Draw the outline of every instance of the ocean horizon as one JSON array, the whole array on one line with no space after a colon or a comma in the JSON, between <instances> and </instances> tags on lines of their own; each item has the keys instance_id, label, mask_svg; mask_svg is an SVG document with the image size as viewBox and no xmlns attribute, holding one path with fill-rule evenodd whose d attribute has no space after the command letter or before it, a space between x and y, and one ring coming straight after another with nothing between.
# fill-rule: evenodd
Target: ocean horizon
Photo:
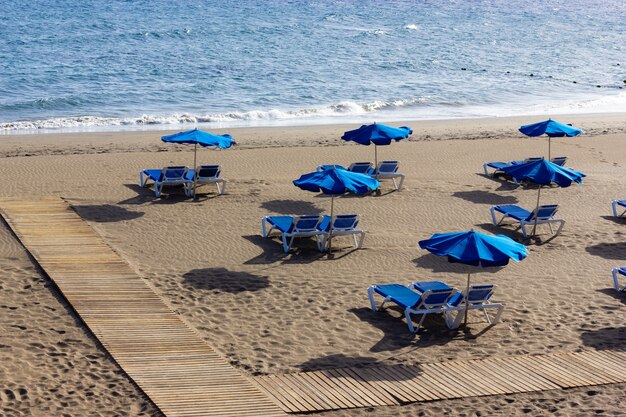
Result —
<instances>
[{"instance_id":1,"label":"ocean horizon","mask_svg":"<svg viewBox=\"0 0 626 417\"><path fill-rule=\"evenodd\" d=\"M605 112L626 112L626 4L622 1L529 1L514 5L502 0L480 1L363 2L243 1L232 7L192 0L183 7L164 1L59 1L11 2L0 11L0 133L8 134L59 131L88 131L185 128L191 126L210 128L315 124Z\"/></svg>"}]
</instances>

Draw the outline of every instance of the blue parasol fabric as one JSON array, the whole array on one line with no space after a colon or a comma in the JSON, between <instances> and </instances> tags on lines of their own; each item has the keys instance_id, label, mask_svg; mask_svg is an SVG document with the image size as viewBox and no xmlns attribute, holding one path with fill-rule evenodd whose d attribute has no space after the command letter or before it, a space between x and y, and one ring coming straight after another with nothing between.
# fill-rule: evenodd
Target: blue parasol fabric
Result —
<instances>
[{"instance_id":1,"label":"blue parasol fabric","mask_svg":"<svg viewBox=\"0 0 626 417\"><path fill-rule=\"evenodd\" d=\"M375 145L388 145L393 141L397 141L408 138L409 135L413 133L411 128L405 126L401 127L394 127L382 124L375 123L368 125L363 125L357 129L345 132L341 139L348 141L353 141L363 145L369 145L373 143Z\"/></svg>"},{"instance_id":2,"label":"blue parasol fabric","mask_svg":"<svg viewBox=\"0 0 626 417\"><path fill-rule=\"evenodd\" d=\"M572 137L583 133L583 130L570 125L564 124L551 119L549 119L544 121L532 124L525 125L520 127L519 131L525 135L533 137L540 136L545 134L550 137L565 137L563 136Z\"/></svg>"},{"instance_id":3,"label":"blue parasol fabric","mask_svg":"<svg viewBox=\"0 0 626 417\"><path fill-rule=\"evenodd\" d=\"M540 160L509 166L502 168L503 172L519 181L530 181L542 185L558 184L561 187L569 187L573 181L582 185L582 178L587 176L578 171L560 166L548 160L542 159Z\"/></svg>"},{"instance_id":4,"label":"blue parasol fabric","mask_svg":"<svg viewBox=\"0 0 626 417\"><path fill-rule=\"evenodd\" d=\"M329 169L302 175L299 179L293 181L294 185L304 190L315 192L321 192L325 194L337 195L345 193L346 190L358 194L366 193L377 189L380 185L378 180L368 175L353 172L343 169Z\"/></svg>"},{"instance_id":5,"label":"blue parasol fabric","mask_svg":"<svg viewBox=\"0 0 626 417\"><path fill-rule=\"evenodd\" d=\"M180 132L175 134L163 136L162 141L170 143L197 144L206 147L217 147L223 149L229 148L236 143L229 134L217 135L196 129Z\"/></svg>"},{"instance_id":6,"label":"blue parasol fabric","mask_svg":"<svg viewBox=\"0 0 626 417\"><path fill-rule=\"evenodd\" d=\"M447 256L449 262L456 262L476 266L489 267L507 265L511 259L517 263L527 257L527 250L525 246L504 235L491 235L478 232L472 230L464 232L442 233L435 234L428 239L419 242L419 246L438 256Z\"/></svg>"}]
</instances>

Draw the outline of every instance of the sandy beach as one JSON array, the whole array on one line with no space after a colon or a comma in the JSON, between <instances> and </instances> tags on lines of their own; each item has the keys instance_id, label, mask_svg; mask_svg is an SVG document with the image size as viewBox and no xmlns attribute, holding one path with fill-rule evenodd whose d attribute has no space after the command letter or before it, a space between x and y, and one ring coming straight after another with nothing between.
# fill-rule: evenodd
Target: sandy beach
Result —
<instances>
[{"instance_id":1,"label":"sandy beach","mask_svg":"<svg viewBox=\"0 0 626 417\"><path fill-rule=\"evenodd\" d=\"M284 255L278 240L260 237L260 218L270 214L312 214L329 212L330 198L296 189L291 181L323 164L373 160L373 148L344 142L339 137L355 125L337 125L227 129L239 144L232 150L198 150L199 163L219 163L228 182L227 194L217 197L214 188L202 188L195 203L176 188L156 199L152 190L137 185L140 169L193 164L193 147L161 143L159 131L18 135L0 136L0 175L4 179L0 196L61 195L202 338L245 375L262 375L370 364L413 364L447 360L620 348L626 348L626 296L611 289L610 268L626 264L626 222L611 217L610 200L626 197L626 117L621 113L560 116L556 119L582 127L587 133L577 137L552 139L552 155L568 156L567 166L588 174L583 185L542 190L542 202L560 204L559 214L566 222L562 234L553 239L543 227L540 241L530 245L528 259L496 271L476 272L473 282L498 284L495 300L507 304L501 323L489 328L479 315L470 315L470 333L448 330L440 318L428 318L423 333L411 335L396 308L375 314L369 308L366 291L369 284L440 280L462 289L468 267L452 264L419 249L417 242L437 232L475 229L523 240L519 230L491 226L488 207L493 204L515 204L532 209L537 191L482 176L482 163L546 155L548 138L527 139L516 130L520 125L545 119L541 117L447 120L391 123L413 127L412 138L378 149L379 159L397 159L406 178L402 191L393 192L390 182L383 182L381 195L345 196L335 200L336 213L361 215L361 228L367 232L362 250L353 250L345 237L332 242L339 250L330 258L317 252L312 241L297 242L292 253ZM4 223L0 231L0 382L0 416L159 416L159 412L102 348ZM583 388L325 413L329 416L437 416L544 416L625 415L624 383Z\"/></svg>"}]
</instances>

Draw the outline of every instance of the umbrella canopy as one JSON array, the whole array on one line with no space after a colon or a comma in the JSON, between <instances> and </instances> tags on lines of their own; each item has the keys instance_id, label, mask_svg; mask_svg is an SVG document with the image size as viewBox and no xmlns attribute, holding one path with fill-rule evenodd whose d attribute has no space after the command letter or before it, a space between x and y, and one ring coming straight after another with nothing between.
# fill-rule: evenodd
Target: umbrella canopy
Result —
<instances>
[{"instance_id":1,"label":"umbrella canopy","mask_svg":"<svg viewBox=\"0 0 626 417\"><path fill-rule=\"evenodd\" d=\"M377 167L378 163L377 158L377 145L389 145L393 141L397 141L408 138L412 131L409 127L394 127L382 124L373 123L369 125L363 125L357 129L345 132L341 139L348 141L351 141L368 146L373 143L375 146L375 166Z\"/></svg>"},{"instance_id":2,"label":"umbrella canopy","mask_svg":"<svg viewBox=\"0 0 626 417\"><path fill-rule=\"evenodd\" d=\"M412 131L409 127L394 127L382 124L373 123L375 124L363 125L357 129L345 132L341 139L348 141L353 141L363 145L368 145L372 144L379 145L389 145L393 140L397 141L408 138Z\"/></svg>"},{"instance_id":3,"label":"umbrella canopy","mask_svg":"<svg viewBox=\"0 0 626 417\"><path fill-rule=\"evenodd\" d=\"M236 143L229 134L217 135L196 129L180 132L175 134L163 136L162 141L170 143L195 144L198 144L204 147L217 147L223 149L229 148Z\"/></svg>"},{"instance_id":4,"label":"umbrella canopy","mask_svg":"<svg viewBox=\"0 0 626 417\"><path fill-rule=\"evenodd\" d=\"M419 246L438 256L447 256L449 262L456 262L476 266L486 267L507 265L511 259L518 263L527 256L526 247L506 236L502 235L491 235L478 232L472 230L464 232L442 233L435 234L428 239L419 242Z\"/></svg>"},{"instance_id":5,"label":"umbrella canopy","mask_svg":"<svg viewBox=\"0 0 626 417\"><path fill-rule=\"evenodd\" d=\"M380 185L378 180L368 175L353 172L340 168L336 168L302 175L299 179L293 181L294 185L305 190L315 192L321 192L325 194L337 195L345 193L346 190L358 194L366 193L377 189Z\"/></svg>"},{"instance_id":6,"label":"umbrella canopy","mask_svg":"<svg viewBox=\"0 0 626 417\"><path fill-rule=\"evenodd\" d=\"M548 120L532 124L525 125L520 127L519 131L528 136L533 137L544 135L544 134L548 136L548 141L549 145L548 152L548 159L550 159L551 147L551 137L562 137L566 136L571 137L576 136L584 132L581 129L549 119Z\"/></svg>"},{"instance_id":7,"label":"umbrella canopy","mask_svg":"<svg viewBox=\"0 0 626 417\"><path fill-rule=\"evenodd\" d=\"M511 259L517 263L527 257L527 250L525 246L503 235L492 235L476 232L472 229L466 232L440 233L432 235L429 239L420 241L419 246L438 256L446 256L449 262L456 262L476 266L488 267L505 266ZM464 324L467 325L468 300L465 296ZM469 294L471 273L468 273L466 295Z\"/></svg>"},{"instance_id":8,"label":"umbrella canopy","mask_svg":"<svg viewBox=\"0 0 626 417\"><path fill-rule=\"evenodd\" d=\"M573 181L582 185L582 178L587 176L578 171L560 166L548 160L543 159L502 168L503 172L519 181L530 181L542 185L558 184L561 187L569 187Z\"/></svg>"},{"instance_id":9,"label":"umbrella canopy","mask_svg":"<svg viewBox=\"0 0 626 417\"><path fill-rule=\"evenodd\" d=\"M380 185L378 180L368 175L352 172L342 168L334 168L319 172L315 172L303 175L298 179L293 181L294 185L304 190L314 192L321 192L325 194L331 195L331 219L329 233L329 246L328 251L331 253L334 206L334 196L343 194L347 190L356 194L362 194L376 190Z\"/></svg>"},{"instance_id":10,"label":"umbrella canopy","mask_svg":"<svg viewBox=\"0 0 626 417\"><path fill-rule=\"evenodd\" d=\"M573 137L583 133L583 130L570 125L564 124L551 119L549 119L544 121L532 124L524 125L519 128L519 131L525 135L532 137L540 136L545 134L550 137Z\"/></svg>"},{"instance_id":11,"label":"umbrella canopy","mask_svg":"<svg viewBox=\"0 0 626 417\"><path fill-rule=\"evenodd\" d=\"M229 134L217 135L196 129L185 131L170 135L162 136L162 141L170 143L190 144L194 144L194 175L193 198L196 199L196 175L195 175L197 167L197 145L200 145L204 147L214 147L224 149L229 148L236 143Z\"/></svg>"}]
</instances>

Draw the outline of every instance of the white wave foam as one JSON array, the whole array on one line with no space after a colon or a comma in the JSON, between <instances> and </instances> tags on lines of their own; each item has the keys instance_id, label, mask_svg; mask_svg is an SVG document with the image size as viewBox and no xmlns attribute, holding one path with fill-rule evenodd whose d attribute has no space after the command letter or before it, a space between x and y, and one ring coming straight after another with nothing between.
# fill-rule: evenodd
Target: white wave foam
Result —
<instances>
[{"instance_id":1,"label":"white wave foam","mask_svg":"<svg viewBox=\"0 0 626 417\"><path fill-rule=\"evenodd\" d=\"M362 115L380 111L417 106L427 102L428 97L395 100L389 101L375 101L361 104L350 101L340 102L321 107L317 107L294 110L281 110L277 109L236 112L217 113L200 115L184 113L176 113L169 115L144 115L133 118L117 118L93 116L65 117L59 117L40 120L20 121L0 123L0 130L6 131L62 129L67 127L72 129L123 126L125 127L138 126L165 125L173 125L203 123L217 123L267 121L336 117L351 115Z\"/></svg>"},{"instance_id":2,"label":"white wave foam","mask_svg":"<svg viewBox=\"0 0 626 417\"><path fill-rule=\"evenodd\" d=\"M406 29L410 31L419 31L420 29L420 27L416 24L412 23L404 26L404 29Z\"/></svg>"}]
</instances>

